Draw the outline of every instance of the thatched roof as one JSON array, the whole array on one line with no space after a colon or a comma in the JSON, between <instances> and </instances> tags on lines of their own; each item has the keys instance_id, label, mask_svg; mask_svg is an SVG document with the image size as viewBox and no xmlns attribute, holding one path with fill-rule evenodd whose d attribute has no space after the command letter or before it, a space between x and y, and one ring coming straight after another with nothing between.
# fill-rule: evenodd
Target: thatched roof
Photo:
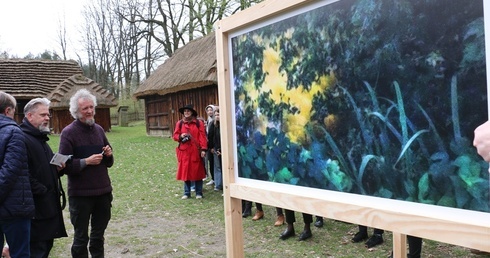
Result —
<instances>
[{"instance_id":1,"label":"thatched roof","mask_svg":"<svg viewBox=\"0 0 490 258\"><path fill-rule=\"evenodd\" d=\"M52 100L52 107L69 107L69 99L74 92L81 88L85 88L96 95L99 106L116 106L117 104L115 97L95 82L83 76L83 71L76 61L31 60L21 59L0 59L0 90L10 93L17 99L30 99L38 97L45 97Z\"/></svg>"},{"instance_id":2,"label":"thatched roof","mask_svg":"<svg viewBox=\"0 0 490 258\"><path fill-rule=\"evenodd\" d=\"M39 60L11 59L0 59L0 90L5 91L17 98L28 99L39 97L45 97L50 93L62 82L67 78L76 74L83 74L81 67L74 61L61 61Z\"/></svg>"},{"instance_id":3,"label":"thatched roof","mask_svg":"<svg viewBox=\"0 0 490 258\"><path fill-rule=\"evenodd\" d=\"M70 77L65 80L52 92L46 97L52 101L50 107L54 109L59 108L67 107L71 97L77 91L82 88L86 89L96 96L97 102L97 107L112 107L117 105L117 99L108 91L102 88L99 84L92 80L84 76L79 74L80 75L74 75Z\"/></svg>"},{"instance_id":4,"label":"thatched roof","mask_svg":"<svg viewBox=\"0 0 490 258\"><path fill-rule=\"evenodd\" d=\"M132 97L139 98L149 95L164 95L170 93L217 84L216 63L216 49L215 34L211 33L206 36L192 41L177 50L174 54L155 70L153 74L141 84Z\"/></svg>"}]
</instances>

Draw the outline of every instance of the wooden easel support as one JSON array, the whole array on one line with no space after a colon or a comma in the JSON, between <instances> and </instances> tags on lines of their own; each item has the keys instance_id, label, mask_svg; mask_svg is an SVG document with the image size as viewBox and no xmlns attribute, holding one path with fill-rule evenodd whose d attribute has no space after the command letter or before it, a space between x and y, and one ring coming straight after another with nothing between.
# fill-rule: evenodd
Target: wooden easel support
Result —
<instances>
[{"instance_id":1,"label":"wooden easel support","mask_svg":"<svg viewBox=\"0 0 490 258\"><path fill-rule=\"evenodd\" d=\"M406 245L407 239L407 235L399 233L393 232L393 256L394 258L398 258L407 257L407 250Z\"/></svg>"}]
</instances>

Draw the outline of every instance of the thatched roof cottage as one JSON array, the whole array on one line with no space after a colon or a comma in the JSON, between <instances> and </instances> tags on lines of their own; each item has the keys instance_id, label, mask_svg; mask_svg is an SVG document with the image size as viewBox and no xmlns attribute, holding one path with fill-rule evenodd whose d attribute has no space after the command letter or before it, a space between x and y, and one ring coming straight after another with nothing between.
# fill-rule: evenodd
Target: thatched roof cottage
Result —
<instances>
[{"instance_id":1,"label":"thatched roof cottage","mask_svg":"<svg viewBox=\"0 0 490 258\"><path fill-rule=\"evenodd\" d=\"M109 107L117 106L117 101L115 97L97 83L90 79L84 76L81 67L74 61L29 60L19 59L0 59L0 90L8 93L14 96L18 102L18 106L16 112L16 120L19 124L24 116L23 109L26 103L33 98L40 97L45 97L51 100L51 111L52 115L50 123L53 133L60 133L63 128L74 120L69 112L69 98L79 89L84 88L88 90L96 96L98 104L96 111L96 121L108 132L111 128Z\"/></svg>"},{"instance_id":2,"label":"thatched roof cottage","mask_svg":"<svg viewBox=\"0 0 490 258\"><path fill-rule=\"evenodd\" d=\"M188 104L192 104L201 117L206 118L205 107L210 104L218 104L218 95L216 65L216 52L215 33L210 33L209 35L192 41L176 51L173 56L168 59L154 71L152 75L142 83L133 95L134 98L145 100L145 115L147 134L157 136L171 136L173 132L175 124L181 119L181 114L177 111L181 107Z\"/></svg>"}]
</instances>

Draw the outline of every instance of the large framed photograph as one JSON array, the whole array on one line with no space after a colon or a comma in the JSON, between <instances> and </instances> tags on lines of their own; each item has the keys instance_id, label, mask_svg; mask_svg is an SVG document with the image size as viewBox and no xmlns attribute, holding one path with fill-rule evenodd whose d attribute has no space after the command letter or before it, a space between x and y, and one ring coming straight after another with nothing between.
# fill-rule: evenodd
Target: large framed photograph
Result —
<instances>
[{"instance_id":1,"label":"large framed photograph","mask_svg":"<svg viewBox=\"0 0 490 258\"><path fill-rule=\"evenodd\" d=\"M476 226L487 227L490 216L489 166L477 153L472 144L474 128L488 120L488 84L485 47L488 43L488 9L482 0L455 1L445 0L421 1L359 0L323 1L288 1L288 6L249 20L240 17L225 28L221 28L227 51L224 62L229 69L225 87L230 87L228 140L232 141L229 160L233 162L234 184L257 189L266 189L306 196L329 196L357 206L357 202L383 211L395 206L427 211L425 218L447 213L457 214L455 220L468 216L476 220Z\"/></svg>"}]
</instances>

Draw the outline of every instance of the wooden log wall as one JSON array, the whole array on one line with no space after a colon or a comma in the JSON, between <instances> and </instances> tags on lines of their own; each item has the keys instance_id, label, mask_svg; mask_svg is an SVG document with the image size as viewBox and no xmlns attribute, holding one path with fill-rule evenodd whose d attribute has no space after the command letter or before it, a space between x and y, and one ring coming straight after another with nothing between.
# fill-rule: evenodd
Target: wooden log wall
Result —
<instances>
[{"instance_id":1,"label":"wooden log wall","mask_svg":"<svg viewBox=\"0 0 490 258\"><path fill-rule=\"evenodd\" d=\"M50 126L52 129L52 133L57 134L61 133L62 129L74 121L74 119L71 115L68 109L59 109L55 110L50 110L52 116L50 120ZM107 108L96 108L96 112L95 119L96 123L100 125L104 130L104 131L109 132L111 129L110 112L110 108L106 107Z\"/></svg>"},{"instance_id":2,"label":"wooden log wall","mask_svg":"<svg viewBox=\"0 0 490 258\"><path fill-rule=\"evenodd\" d=\"M192 104L200 117L207 118L205 107L210 104L218 104L218 90L217 85L210 85L210 86L163 95L152 95L145 98L145 118L148 135L155 136L171 137L173 133L175 125L183 116L179 113L179 108L189 104Z\"/></svg>"}]
</instances>

